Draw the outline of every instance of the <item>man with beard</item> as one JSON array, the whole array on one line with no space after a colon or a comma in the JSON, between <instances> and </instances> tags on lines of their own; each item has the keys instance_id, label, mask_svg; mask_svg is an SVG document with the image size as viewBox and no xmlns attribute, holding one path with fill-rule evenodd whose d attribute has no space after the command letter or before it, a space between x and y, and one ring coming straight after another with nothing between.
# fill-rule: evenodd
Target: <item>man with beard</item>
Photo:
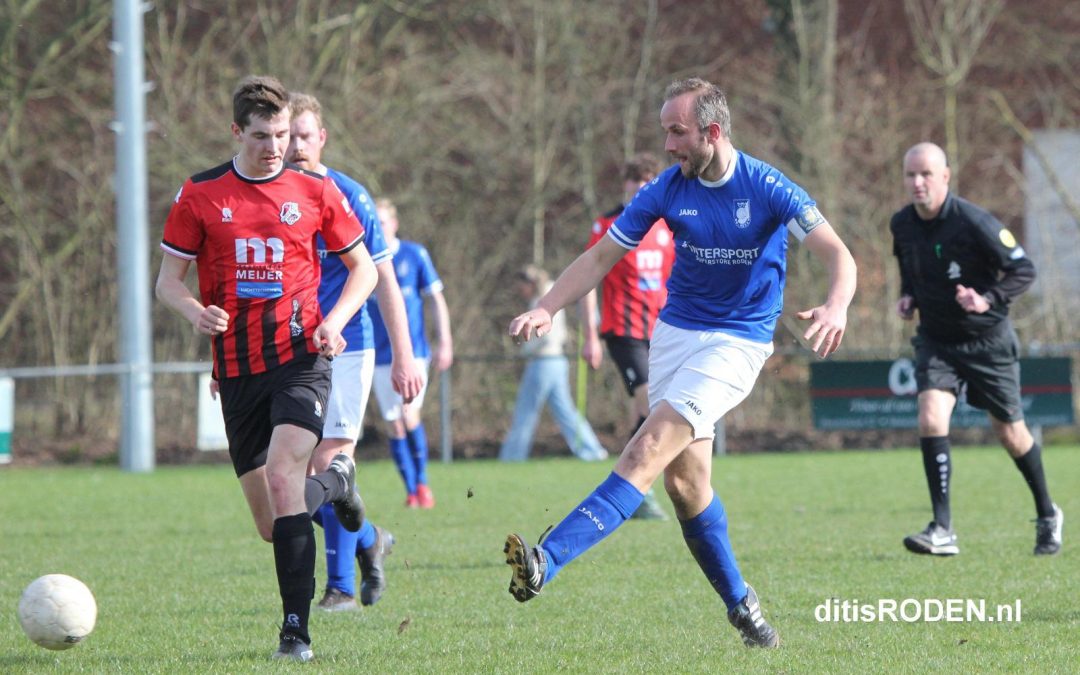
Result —
<instances>
[{"instance_id":1,"label":"man with beard","mask_svg":"<svg viewBox=\"0 0 1080 675\"><path fill-rule=\"evenodd\" d=\"M852 255L806 193L775 168L734 149L730 140L730 113L722 90L703 79L692 78L669 85L660 114L667 152L679 162L639 191L602 240L575 259L534 309L513 319L508 333L520 341L549 332L553 314L586 295L627 251L636 247L658 219L664 218L675 239L676 259L668 285L668 301L657 320L649 354L650 413L617 460L613 472L537 546L529 546L520 534L508 535L503 551L513 571L509 591L521 603L535 597L565 565L615 530L638 508L646 491L662 472L690 552L726 605L728 619L748 646L777 647L779 634L764 620L756 593L743 579L732 550L724 507L710 485L714 423L748 395L760 370L772 351L772 335L782 309L788 232L809 249L829 272L829 290L824 304L796 313L810 324L803 336L822 359L838 349L846 328L847 310L855 290L856 268Z\"/></svg>"},{"instance_id":2,"label":"man with beard","mask_svg":"<svg viewBox=\"0 0 1080 675\"><path fill-rule=\"evenodd\" d=\"M286 159L301 168L329 178L338 186L367 232L364 242L379 275L375 295L388 317L392 362L390 379L394 390L410 401L417 396L423 384L423 377L414 360L402 295L394 271L391 253L382 232L373 201L365 187L348 176L325 165L321 161L328 134L323 124L321 104L313 95L293 91L289 96L291 131ZM372 322L365 303L342 330L348 346L333 362L331 394L326 409L323 437L312 458L312 470L321 472L337 454L354 455L372 382L375 363L375 347ZM378 601L386 587L384 559L396 541L390 532L366 520L359 531L351 532L342 525L331 507L323 507L314 517L323 526L326 546L327 584L318 608L328 611L357 610L354 557L361 570L360 602L366 606ZM348 271L341 259L328 250L324 239L318 236L316 245L321 262L320 307L332 307L343 290Z\"/></svg>"}]
</instances>

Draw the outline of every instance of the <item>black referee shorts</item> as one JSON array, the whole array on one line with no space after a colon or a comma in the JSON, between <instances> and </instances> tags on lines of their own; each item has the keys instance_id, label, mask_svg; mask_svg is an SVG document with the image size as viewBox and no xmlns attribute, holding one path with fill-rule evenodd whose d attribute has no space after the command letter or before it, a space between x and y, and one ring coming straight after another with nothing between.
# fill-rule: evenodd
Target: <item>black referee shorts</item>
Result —
<instances>
[{"instance_id":1,"label":"black referee shorts","mask_svg":"<svg viewBox=\"0 0 1080 675\"><path fill-rule=\"evenodd\" d=\"M960 343L941 343L922 335L916 335L912 340L915 350L917 387L919 392L930 389L940 389L950 391L958 396L966 392L967 404L986 411L1002 422L1014 422L1024 419L1021 397L1018 337L1009 321L1004 321L976 339Z\"/></svg>"},{"instance_id":2,"label":"black referee shorts","mask_svg":"<svg viewBox=\"0 0 1080 675\"><path fill-rule=\"evenodd\" d=\"M220 394L230 455L237 477L265 465L272 432L277 425L290 424L309 430L321 441L325 413L331 385L331 365L329 360L319 354L304 354L264 373L221 379Z\"/></svg>"},{"instance_id":3,"label":"black referee shorts","mask_svg":"<svg viewBox=\"0 0 1080 675\"><path fill-rule=\"evenodd\" d=\"M610 334L605 334L601 336L606 343L608 351L622 378L628 394L633 398L635 389L640 386L648 383L648 359L649 341L640 339Z\"/></svg>"}]
</instances>

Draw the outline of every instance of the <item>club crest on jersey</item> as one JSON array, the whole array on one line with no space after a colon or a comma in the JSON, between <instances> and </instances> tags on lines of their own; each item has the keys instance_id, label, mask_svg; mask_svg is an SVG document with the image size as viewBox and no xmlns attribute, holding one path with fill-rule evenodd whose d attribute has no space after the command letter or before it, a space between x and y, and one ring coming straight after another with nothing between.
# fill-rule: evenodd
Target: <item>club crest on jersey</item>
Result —
<instances>
[{"instance_id":1,"label":"club crest on jersey","mask_svg":"<svg viewBox=\"0 0 1080 675\"><path fill-rule=\"evenodd\" d=\"M280 222L284 223L290 226L295 224L301 217L299 206L296 202L286 202L282 204L280 211Z\"/></svg>"},{"instance_id":2,"label":"club crest on jersey","mask_svg":"<svg viewBox=\"0 0 1080 675\"><path fill-rule=\"evenodd\" d=\"M221 212L221 222L225 223L229 223L233 222L233 213L230 207L222 207Z\"/></svg>"},{"instance_id":3,"label":"club crest on jersey","mask_svg":"<svg viewBox=\"0 0 1080 675\"><path fill-rule=\"evenodd\" d=\"M948 267L947 274L948 278L952 280L959 279L961 276L961 268L959 264L955 261L951 261Z\"/></svg>"},{"instance_id":4,"label":"club crest on jersey","mask_svg":"<svg viewBox=\"0 0 1080 675\"><path fill-rule=\"evenodd\" d=\"M750 208L750 199L736 199L734 202L734 221L737 227L744 228L749 226L751 221Z\"/></svg>"}]
</instances>

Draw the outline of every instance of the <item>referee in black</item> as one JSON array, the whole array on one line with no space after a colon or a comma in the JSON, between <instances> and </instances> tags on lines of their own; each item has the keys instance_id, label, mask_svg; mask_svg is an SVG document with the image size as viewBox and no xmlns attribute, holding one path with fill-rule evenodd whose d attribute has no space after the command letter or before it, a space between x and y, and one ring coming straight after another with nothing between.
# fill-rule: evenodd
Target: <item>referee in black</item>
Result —
<instances>
[{"instance_id":1,"label":"referee in black","mask_svg":"<svg viewBox=\"0 0 1080 675\"><path fill-rule=\"evenodd\" d=\"M1010 302L1030 287L1036 276L1035 268L1009 230L987 211L949 192L950 171L942 148L926 141L909 148L903 159L904 185L913 202L893 215L890 226L901 277L901 293L896 312L907 321L919 314L917 333L912 342L915 348L920 443L934 518L922 532L905 537L904 544L911 552L943 556L960 552L952 525L949 501L952 470L948 437L950 420L958 395L965 389L968 404L987 411L994 431L1024 477L1034 496L1037 516L1035 555L1056 554L1061 548L1063 512L1049 497L1039 446L1024 423L1020 392L1019 343L1007 313Z\"/></svg>"}]
</instances>

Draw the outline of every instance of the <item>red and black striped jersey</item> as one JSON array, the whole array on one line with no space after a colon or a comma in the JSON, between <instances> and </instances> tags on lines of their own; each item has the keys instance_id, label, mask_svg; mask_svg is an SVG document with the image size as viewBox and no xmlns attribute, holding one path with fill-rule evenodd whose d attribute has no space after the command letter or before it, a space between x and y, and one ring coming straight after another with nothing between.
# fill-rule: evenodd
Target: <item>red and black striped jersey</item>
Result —
<instances>
[{"instance_id":1,"label":"red and black striped jersey","mask_svg":"<svg viewBox=\"0 0 1080 675\"><path fill-rule=\"evenodd\" d=\"M637 247L629 252L615 264L603 280L601 288L601 334L648 340L651 336L659 312L667 298L666 284L674 261L674 238L663 219L656 222ZM597 219L593 224L588 249L596 244L605 234L623 210L621 206Z\"/></svg>"},{"instance_id":2,"label":"red and black striped jersey","mask_svg":"<svg viewBox=\"0 0 1080 675\"><path fill-rule=\"evenodd\" d=\"M344 253L363 241L364 229L333 180L287 163L278 174L264 179L250 179L238 174L231 161L189 178L178 192L165 224L161 248L168 254L196 262L202 303L220 307L230 315L228 330L212 339L215 379L262 373L301 355L316 352L311 336L322 320L317 294L320 278L320 262L315 242L316 232L321 234L330 252Z\"/></svg>"}]
</instances>

